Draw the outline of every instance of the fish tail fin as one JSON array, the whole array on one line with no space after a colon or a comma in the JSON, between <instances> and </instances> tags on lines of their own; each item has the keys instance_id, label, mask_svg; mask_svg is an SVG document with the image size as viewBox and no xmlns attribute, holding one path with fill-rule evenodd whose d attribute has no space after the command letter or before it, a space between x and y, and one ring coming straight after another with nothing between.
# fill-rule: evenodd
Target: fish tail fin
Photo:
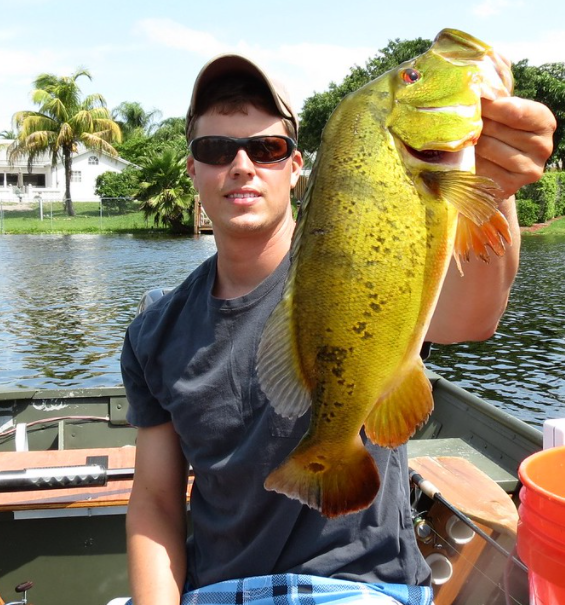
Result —
<instances>
[{"instance_id":1,"label":"fish tail fin","mask_svg":"<svg viewBox=\"0 0 565 605\"><path fill-rule=\"evenodd\" d=\"M488 247L498 256L503 256L505 249L505 243L511 244L512 239L508 223L503 214L497 210L488 220L479 226L464 215L459 214L454 249L454 256L461 274L463 274L460 262L469 260L471 251L479 258L486 262L490 262Z\"/></svg>"},{"instance_id":2,"label":"fish tail fin","mask_svg":"<svg viewBox=\"0 0 565 605\"><path fill-rule=\"evenodd\" d=\"M372 442L381 446L393 448L405 443L414 433L417 428L426 421L433 409L432 387L425 373L422 360L418 357L416 363L412 365L399 385L377 402L365 421L365 432Z\"/></svg>"},{"instance_id":3,"label":"fish tail fin","mask_svg":"<svg viewBox=\"0 0 565 605\"><path fill-rule=\"evenodd\" d=\"M361 438L357 436L352 446L345 451L341 447L336 454L329 454L316 444L300 445L280 466L270 473L265 482L265 489L289 496L318 511L326 517L333 517L362 510L371 504L378 492L380 485L380 479L377 467L372 457L364 446Z\"/></svg>"}]
</instances>

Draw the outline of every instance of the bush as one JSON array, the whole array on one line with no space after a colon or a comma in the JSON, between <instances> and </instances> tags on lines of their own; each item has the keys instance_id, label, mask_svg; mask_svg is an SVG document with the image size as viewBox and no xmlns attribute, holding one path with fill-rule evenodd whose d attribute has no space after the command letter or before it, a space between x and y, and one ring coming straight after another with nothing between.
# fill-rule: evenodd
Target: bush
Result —
<instances>
[{"instance_id":1,"label":"bush","mask_svg":"<svg viewBox=\"0 0 565 605\"><path fill-rule=\"evenodd\" d=\"M99 175L96 180L95 194L103 198L129 198L133 197L138 187L139 181L139 170L133 167L129 166L121 172L116 172L108 171Z\"/></svg>"},{"instance_id":2,"label":"bush","mask_svg":"<svg viewBox=\"0 0 565 605\"><path fill-rule=\"evenodd\" d=\"M539 207L533 200L527 199L517 199L517 213L519 225L523 227L528 227L536 223L539 212Z\"/></svg>"},{"instance_id":3,"label":"bush","mask_svg":"<svg viewBox=\"0 0 565 605\"><path fill-rule=\"evenodd\" d=\"M556 207L555 216L559 217L565 215L565 172L558 172L556 178L557 189L556 202Z\"/></svg>"}]
</instances>

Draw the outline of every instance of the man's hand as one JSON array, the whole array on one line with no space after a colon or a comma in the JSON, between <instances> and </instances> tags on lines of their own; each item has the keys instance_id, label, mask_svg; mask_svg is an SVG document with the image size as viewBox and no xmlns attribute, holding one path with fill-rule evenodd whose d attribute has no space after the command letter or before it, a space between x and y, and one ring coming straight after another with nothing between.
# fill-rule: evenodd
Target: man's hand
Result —
<instances>
[{"instance_id":1,"label":"man's hand","mask_svg":"<svg viewBox=\"0 0 565 605\"><path fill-rule=\"evenodd\" d=\"M556 120L552 113L545 105L529 100L513 97L506 97L491 101L482 99L483 132L475 148L477 173L492 178L503 190L504 198L510 197L521 187L529 183L537 181L543 174L545 163L551 154L553 147L552 135L556 128Z\"/></svg>"}]
</instances>

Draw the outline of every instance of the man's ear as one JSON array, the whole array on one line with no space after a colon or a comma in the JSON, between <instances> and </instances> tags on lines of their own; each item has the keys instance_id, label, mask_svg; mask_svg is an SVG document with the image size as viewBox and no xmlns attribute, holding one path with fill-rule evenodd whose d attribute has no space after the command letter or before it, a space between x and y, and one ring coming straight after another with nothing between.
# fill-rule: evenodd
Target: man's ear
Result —
<instances>
[{"instance_id":1,"label":"man's ear","mask_svg":"<svg viewBox=\"0 0 565 605\"><path fill-rule=\"evenodd\" d=\"M187 172L191 179L194 181L195 177L194 163L194 159L192 155L187 156Z\"/></svg>"},{"instance_id":2,"label":"man's ear","mask_svg":"<svg viewBox=\"0 0 565 605\"><path fill-rule=\"evenodd\" d=\"M293 155L292 160L292 171L290 184L292 190L296 186L302 170L304 162L300 151L296 150Z\"/></svg>"}]
</instances>

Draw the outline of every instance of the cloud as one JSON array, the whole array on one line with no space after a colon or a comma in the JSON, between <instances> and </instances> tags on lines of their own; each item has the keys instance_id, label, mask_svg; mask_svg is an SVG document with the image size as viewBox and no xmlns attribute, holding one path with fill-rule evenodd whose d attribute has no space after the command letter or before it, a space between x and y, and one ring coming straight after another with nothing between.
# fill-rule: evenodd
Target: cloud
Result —
<instances>
[{"instance_id":1,"label":"cloud","mask_svg":"<svg viewBox=\"0 0 565 605\"><path fill-rule=\"evenodd\" d=\"M340 82L354 65L364 65L367 59L377 53L377 48L363 47L348 48L334 44L317 44L305 43L266 47L241 40L229 43L220 40L213 34L192 29L170 19L142 19L135 24L134 31L158 45L187 52L194 56L207 60L220 53L233 52L247 56L269 71L272 76L284 82L289 90L294 103L300 107L305 97L310 96L315 90L321 91L326 89L331 81Z\"/></svg>"},{"instance_id":2,"label":"cloud","mask_svg":"<svg viewBox=\"0 0 565 605\"><path fill-rule=\"evenodd\" d=\"M523 59L527 59L530 65L538 66L546 63L565 62L565 45L562 44L565 37L565 30L559 31L555 30L540 33L538 40L534 40L515 42L510 43L506 42L500 42L492 43L495 49L515 63Z\"/></svg>"},{"instance_id":3,"label":"cloud","mask_svg":"<svg viewBox=\"0 0 565 605\"><path fill-rule=\"evenodd\" d=\"M511 8L518 8L524 6L524 2L521 0L516 1L510 0L486 0L483 2L471 7L471 12L479 17L486 18L499 14Z\"/></svg>"},{"instance_id":4,"label":"cloud","mask_svg":"<svg viewBox=\"0 0 565 605\"><path fill-rule=\"evenodd\" d=\"M144 19L137 22L134 28L134 32L146 36L149 40L162 46L180 50L184 50L200 56L211 56L229 51L229 46L220 42L211 34L191 29L176 22L170 19Z\"/></svg>"}]
</instances>

